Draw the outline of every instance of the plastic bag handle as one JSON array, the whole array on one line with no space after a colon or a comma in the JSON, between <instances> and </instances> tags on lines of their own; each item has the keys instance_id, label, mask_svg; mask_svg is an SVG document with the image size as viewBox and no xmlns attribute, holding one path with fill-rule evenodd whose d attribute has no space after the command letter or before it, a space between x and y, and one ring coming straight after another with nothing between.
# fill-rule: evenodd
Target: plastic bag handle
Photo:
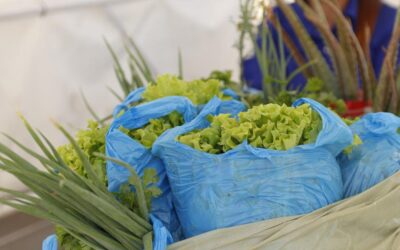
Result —
<instances>
[{"instance_id":1,"label":"plastic bag handle","mask_svg":"<svg viewBox=\"0 0 400 250\"><path fill-rule=\"evenodd\" d=\"M362 122L366 129L370 131L372 133L380 135L381 134L393 133L397 133L397 131L400 127L400 118L397 116L391 113L381 112L377 112L379 113L373 113L365 115L360 122Z\"/></svg>"},{"instance_id":2,"label":"plastic bag handle","mask_svg":"<svg viewBox=\"0 0 400 250\"><path fill-rule=\"evenodd\" d=\"M121 111L125 111L129 109L129 106L131 103L140 101L142 99L142 95L145 90L145 87L141 87L133 91L126 97L124 101L116 106L113 112L113 117L115 118L119 115Z\"/></svg>"},{"instance_id":3,"label":"plastic bag handle","mask_svg":"<svg viewBox=\"0 0 400 250\"><path fill-rule=\"evenodd\" d=\"M192 120L192 118L196 116L197 111L190 100L188 98L179 96L171 96L162 98L133 107L129 108L123 115L115 119L111 126L110 131L117 128L118 129L121 125L128 129L134 129L142 126L148 123L150 119L160 118L169 114L174 111L179 112L183 117L186 122ZM124 121L128 121L134 118L135 122L130 124L124 124Z\"/></svg>"}]
</instances>

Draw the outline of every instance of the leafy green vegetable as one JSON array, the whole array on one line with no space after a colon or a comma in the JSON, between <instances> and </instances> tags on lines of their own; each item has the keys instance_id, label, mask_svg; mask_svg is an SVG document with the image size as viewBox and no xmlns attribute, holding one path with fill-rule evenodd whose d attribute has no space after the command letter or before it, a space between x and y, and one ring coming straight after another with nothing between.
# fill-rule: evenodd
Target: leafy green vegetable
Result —
<instances>
[{"instance_id":1,"label":"leafy green vegetable","mask_svg":"<svg viewBox=\"0 0 400 250\"><path fill-rule=\"evenodd\" d=\"M221 81L224 87L224 90L228 88L232 90L240 97L240 101L247 105L247 107L251 108L252 107L263 103L263 95L262 91L249 91L249 89L243 88L242 84L240 84L232 80L232 71L228 70L222 71L215 70L210 73L209 77L202 80L211 80L213 79Z\"/></svg>"},{"instance_id":2,"label":"leafy green vegetable","mask_svg":"<svg viewBox=\"0 0 400 250\"><path fill-rule=\"evenodd\" d=\"M236 82L232 80L232 71L230 70L221 71L217 70L213 70L208 77L201 80L207 81L210 80L218 80L223 84L224 88L230 88L236 91L236 90L240 91L242 90L239 84L239 83Z\"/></svg>"},{"instance_id":3,"label":"leafy green vegetable","mask_svg":"<svg viewBox=\"0 0 400 250\"><path fill-rule=\"evenodd\" d=\"M328 92L324 91L324 83L319 78L313 77L309 78L304 88L301 92L295 91L281 91L278 95L274 100L275 103L281 104L285 104L291 106L293 102L299 98L305 97L313 99L330 108L340 115L345 114L347 110L347 106L343 100L336 97L332 92Z\"/></svg>"},{"instance_id":4,"label":"leafy green vegetable","mask_svg":"<svg viewBox=\"0 0 400 250\"><path fill-rule=\"evenodd\" d=\"M94 152L105 154L105 136L109 126L100 127L98 122L89 120L88 122L87 129L83 129L78 131L75 138L78 145L93 166L96 173L101 179L105 186L107 185L106 168L106 164L105 159L94 156ZM80 175L88 179L87 173L84 168L84 166L78 154L75 150L72 144L67 144L57 148L58 153L69 168L73 170ZM77 239L67 232L61 226L56 226L56 234L59 245L66 250L74 250L78 249L83 250L91 250L91 248L84 243Z\"/></svg>"},{"instance_id":5,"label":"leafy green vegetable","mask_svg":"<svg viewBox=\"0 0 400 250\"><path fill-rule=\"evenodd\" d=\"M102 157L98 157L95 153L105 154L105 139L109 126L101 127L97 121L89 121L87 128L78 131L75 139L77 144L92 165L95 172L105 186L107 186L106 171L106 160ZM80 158L78 153L72 144L66 144L58 148L57 151L61 158L69 168L81 176L88 178L88 175ZM158 179L155 169L149 168L144 171L143 182L145 199L148 208L151 209L151 200L161 194L161 190L155 185L157 183ZM70 234L63 227L56 225L56 235L60 246L65 250L91 250L92 248ZM133 185L130 181L122 185L119 191L115 195L120 202L132 211L138 214L140 212L137 199ZM170 120L177 123L180 115L172 113L170 116Z\"/></svg>"},{"instance_id":6,"label":"leafy green vegetable","mask_svg":"<svg viewBox=\"0 0 400 250\"><path fill-rule=\"evenodd\" d=\"M142 96L145 101L150 101L158 99L163 97L170 96L183 96L188 98L196 105L206 104L210 100L215 96L216 96L222 99L229 99L231 98L223 95L222 89L223 85L220 81L215 79L207 80L195 80L188 82L181 79L176 76L165 74L166 75L159 76L154 84L148 85L145 91Z\"/></svg>"},{"instance_id":7,"label":"leafy green vegetable","mask_svg":"<svg viewBox=\"0 0 400 250\"><path fill-rule=\"evenodd\" d=\"M152 249L152 227L149 222L147 201L145 197L146 189L150 187L149 192L153 194L159 193L152 183L156 180L155 171L148 171L146 176L141 179L130 165L116 159L107 157L100 153L94 152L87 156L78 143L62 126L55 124L69 141L83 165L85 177L79 175L66 164L55 148L43 134L35 130L24 120L25 125L32 137L43 152L44 156L33 151L8 135L5 136L12 141L26 153L38 160L44 168L39 168L0 142L0 169L14 175L32 191L34 195L0 187L0 191L15 198L9 199L0 198L0 203L10 206L22 212L44 219L48 220L57 225L57 232L62 245L60 249ZM108 191L104 182L99 177L90 161L89 157L96 157L112 161L129 170L131 175L128 181L135 189L134 197L140 212L134 212L123 205ZM88 133L92 135L97 133Z\"/></svg>"},{"instance_id":8,"label":"leafy green vegetable","mask_svg":"<svg viewBox=\"0 0 400 250\"><path fill-rule=\"evenodd\" d=\"M94 249L90 247L78 239L72 236L72 235L65 231L65 229L59 226L55 226L55 232L59 246L61 246L63 250L91 250Z\"/></svg>"},{"instance_id":9,"label":"leafy green vegetable","mask_svg":"<svg viewBox=\"0 0 400 250\"><path fill-rule=\"evenodd\" d=\"M80 148L89 159L90 163L94 166L94 169L96 173L100 178L105 185L107 182L105 168L106 163L104 159L94 156L94 153L98 153L105 154L105 135L108 130L109 126L100 127L98 122L90 120L92 121L88 121L87 129L79 130L76 135L76 142ZM74 148L72 144L67 144L57 148L57 151L61 157L64 162L73 170L82 176L87 177L87 174L84 168L83 164Z\"/></svg>"},{"instance_id":10,"label":"leafy green vegetable","mask_svg":"<svg viewBox=\"0 0 400 250\"><path fill-rule=\"evenodd\" d=\"M344 154L348 155L352 153L353 149L358 146L363 144L363 142L361 138L356 134L353 137L353 141L352 145L349 146L343 150Z\"/></svg>"},{"instance_id":11,"label":"leafy green vegetable","mask_svg":"<svg viewBox=\"0 0 400 250\"><path fill-rule=\"evenodd\" d=\"M240 112L237 119L232 117L228 114L224 114L209 117L210 122L210 126L201 130L196 130L184 135L178 136L178 141L191 147L204 152L215 154L226 152L234 148L246 140L254 147L271 149L276 150L287 150L296 146L315 142L322 127L322 121L319 115L311 109L308 104L304 104L298 107L289 107L285 105L271 104L256 106L245 112Z\"/></svg>"},{"instance_id":12,"label":"leafy green vegetable","mask_svg":"<svg viewBox=\"0 0 400 250\"><path fill-rule=\"evenodd\" d=\"M145 199L146 199L147 208L151 209L151 203L152 199L161 195L161 191L156 185L159 180L156 170L152 168L148 168L144 170L144 174L142 178L143 182ZM135 190L132 189L132 185L128 182L121 185L119 192L114 195L119 199L121 203L135 213L139 213L139 209L136 195L135 194Z\"/></svg>"},{"instance_id":13,"label":"leafy green vegetable","mask_svg":"<svg viewBox=\"0 0 400 250\"><path fill-rule=\"evenodd\" d=\"M139 142L147 148L151 148L156 139L163 133L167 130L174 127L182 125L184 122L182 115L178 112L174 111L168 115L157 119L151 119L148 124L141 128L130 130L120 126L120 130Z\"/></svg>"},{"instance_id":14,"label":"leafy green vegetable","mask_svg":"<svg viewBox=\"0 0 400 250\"><path fill-rule=\"evenodd\" d=\"M361 119L358 117L354 118L341 118L344 123L345 121L346 125L350 126L359 120Z\"/></svg>"}]
</instances>

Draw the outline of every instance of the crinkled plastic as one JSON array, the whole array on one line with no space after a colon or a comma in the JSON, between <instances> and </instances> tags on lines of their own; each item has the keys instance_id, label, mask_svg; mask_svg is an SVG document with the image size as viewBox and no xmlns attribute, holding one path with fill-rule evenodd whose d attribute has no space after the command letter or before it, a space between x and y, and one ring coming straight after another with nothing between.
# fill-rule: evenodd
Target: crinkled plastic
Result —
<instances>
[{"instance_id":1,"label":"crinkled plastic","mask_svg":"<svg viewBox=\"0 0 400 250\"><path fill-rule=\"evenodd\" d=\"M400 171L384 181L359 195L340 201L329 206L315 211L309 214L301 216L279 218L230 228L221 229L206 233L171 245L167 250L191 250L195 249L208 250L295 250L400 250Z\"/></svg>"},{"instance_id":2,"label":"crinkled plastic","mask_svg":"<svg viewBox=\"0 0 400 250\"><path fill-rule=\"evenodd\" d=\"M366 115L351 126L352 131L362 139L363 143L353 149L351 153L347 155L343 153L338 158L342 171L344 186L345 197L349 197L362 192L389 177L400 170L400 136L396 131L400 126L400 118L390 113L372 113Z\"/></svg>"},{"instance_id":3,"label":"crinkled plastic","mask_svg":"<svg viewBox=\"0 0 400 250\"><path fill-rule=\"evenodd\" d=\"M51 234L53 235L50 235L43 241L42 246L42 250L57 250L58 246L57 238L55 234Z\"/></svg>"},{"instance_id":4,"label":"crinkled plastic","mask_svg":"<svg viewBox=\"0 0 400 250\"><path fill-rule=\"evenodd\" d=\"M145 87L140 87L142 88L138 88L130 93L125 99L123 102L117 105L113 112L113 116L116 117L122 112L120 111L125 111L129 109L129 105L135 102L137 102L141 100L142 99L142 95L145 90Z\"/></svg>"},{"instance_id":5,"label":"crinkled plastic","mask_svg":"<svg viewBox=\"0 0 400 250\"><path fill-rule=\"evenodd\" d=\"M151 213L162 222L173 235L175 240L180 238L179 224L172 204L172 197L170 192L170 188L163 163L159 158L154 156L151 151L138 142L119 130L120 126L129 129L139 128L147 124L149 120L159 118L167 115L174 111L179 112L183 117L185 122L191 121L196 115L197 111L188 98L182 97L167 97L133 107L127 110L119 117L113 121L106 136L106 154L111 157L119 159L128 163L133 166L140 176L142 176L145 168L152 168L156 169L159 179L157 186L161 189L162 195L153 200ZM129 170L108 160L107 165L108 189L112 192L117 192L121 184L126 183L130 175Z\"/></svg>"},{"instance_id":6,"label":"crinkled plastic","mask_svg":"<svg viewBox=\"0 0 400 250\"><path fill-rule=\"evenodd\" d=\"M125 111L129 109L131 103L138 102L142 99L142 95L145 90L146 90L145 87L141 87L131 92L126 98L123 102L116 106L116 107L113 112L113 116L116 117L120 114L121 114L121 111ZM240 97L231 89L224 89L223 91L226 96L230 96L233 98L232 100L224 101L224 105L223 105L226 112L234 112L239 108L245 104L240 103L242 102L237 101ZM204 105L200 105L199 104L198 109L200 111Z\"/></svg>"},{"instance_id":7,"label":"crinkled plastic","mask_svg":"<svg viewBox=\"0 0 400 250\"><path fill-rule=\"evenodd\" d=\"M301 145L287 151L276 151L251 147L245 142L234 149L223 154L215 155L198 151L176 141L176 137L191 131L209 126L207 116L217 114L221 106L221 100L213 99L192 122L170 130L163 134L154 144L152 152L164 161L174 198L174 204L186 237L194 236L211 230L259 221L284 216L304 214L325 206L341 199L343 194L343 189L340 169L335 158L344 148L352 143L352 133L339 117L320 104L310 99L301 99L296 102L295 106L305 103L309 103L313 109L319 113L323 121L323 128L314 144Z\"/></svg>"},{"instance_id":8,"label":"crinkled plastic","mask_svg":"<svg viewBox=\"0 0 400 250\"><path fill-rule=\"evenodd\" d=\"M151 215L151 219L153 227L154 238L153 243L153 250L166 250L168 245L170 245L174 241L172 236L169 231L163 224L160 220L158 220L155 216Z\"/></svg>"}]
</instances>

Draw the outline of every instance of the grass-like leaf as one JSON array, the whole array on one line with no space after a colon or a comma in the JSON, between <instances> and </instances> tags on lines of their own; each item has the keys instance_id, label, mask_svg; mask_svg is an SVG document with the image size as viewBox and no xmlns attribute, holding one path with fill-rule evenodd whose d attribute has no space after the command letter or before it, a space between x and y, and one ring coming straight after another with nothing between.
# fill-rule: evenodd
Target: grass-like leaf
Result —
<instances>
[{"instance_id":1,"label":"grass-like leaf","mask_svg":"<svg viewBox=\"0 0 400 250\"><path fill-rule=\"evenodd\" d=\"M42 133L34 131L30 125L24 120L30 133L43 152L43 156L30 149L10 136L6 136L27 153L46 166L46 171L41 170L0 142L0 169L15 176L36 195L31 195L5 188L0 188L0 192L7 194L14 198L10 199L1 198L0 203L10 206L20 211L49 221L60 226L71 235L93 249L144 249L144 240L152 234L152 228L147 219L146 213L136 214L125 207L99 182L89 161L74 140L62 126L57 126L74 147L84 165L87 172L91 173L89 179L76 174L72 169L68 168L55 148ZM143 198L142 203L146 207L146 199L139 194L138 199ZM131 172L137 175L133 168L129 168ZM140 187L136 187L140 192ZM140 178L137 182L141 182Z\"/></svg>"}]
</instances>

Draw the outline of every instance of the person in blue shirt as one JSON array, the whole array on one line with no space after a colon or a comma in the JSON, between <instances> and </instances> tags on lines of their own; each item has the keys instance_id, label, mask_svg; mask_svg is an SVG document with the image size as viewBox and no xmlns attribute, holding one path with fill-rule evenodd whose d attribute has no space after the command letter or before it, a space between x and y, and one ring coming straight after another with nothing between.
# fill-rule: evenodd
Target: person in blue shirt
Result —
<instances>
[{"instance_id":1,"label":"person in blue shirt","mask_svg":"<svg viewBox=\"0 0 400 250\"><path fill-rule=\"evenodd\" d=\"M369 27L371 34L371 39L369 43L371 60L377 77L380 73L385 55L385 51L391 38L396 16L397 10L385 4L378 0L339 0L338 3L343 12L344 16L350 20L354 31L358 38L364 50L368 49L366 28ZM258 89L262 89L262 75L256 57L254 56L243 62L243 76L249 86ZM294 2L291 6L322 53L329 64L330 62L328 52L324 49L325 45L322 37L318 31L305 16L299 5ZM295 33L283 13L279 8L275 8L273 11L281 25L294 42L295 46L304 54L299 41L296 37ZM289 89L297 89L302 87L306 83L306 79L302 74L298 74L289 85ZM299 67L292 58L288 63L286 71L288 76ZM334 24L332 13L326 10L327 21ZM277 41L277 32L273 30L272 35L275 42ZM289 52L286 48L285 53L285 57L289 57Z\"/></svg>"}]
</instances>

